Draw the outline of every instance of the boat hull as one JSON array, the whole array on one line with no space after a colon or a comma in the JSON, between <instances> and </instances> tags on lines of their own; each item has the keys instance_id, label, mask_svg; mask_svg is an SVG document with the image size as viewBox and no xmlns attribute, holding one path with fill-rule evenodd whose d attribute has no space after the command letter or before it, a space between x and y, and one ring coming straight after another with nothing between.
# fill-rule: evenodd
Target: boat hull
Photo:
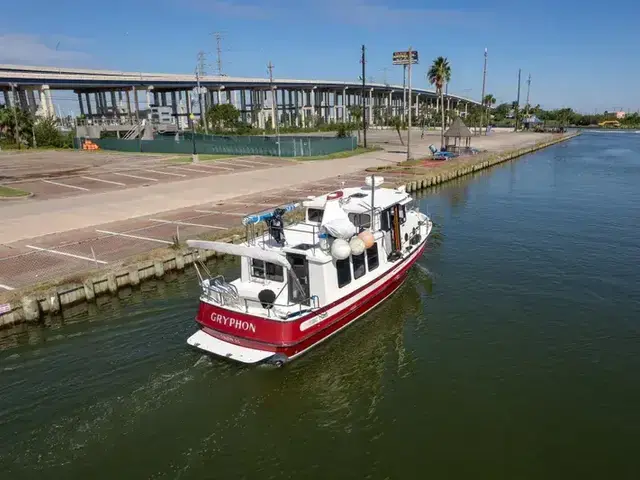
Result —
<instances>
[{"instance_id":1,"label":"boat hull","mask_svg":"<svg viewBox=\"0 0 640 480\"><path fill-rule=\"evenodd\" d=\"M396 265L379 277L336 302L307 314L302 314L298 319L286 321L268 319L251 315L238 313L201 300L196 320L202 329L189 339L190 344L204 351L245 363L258 363L263 362L280 364L298 357L355 322L371 310L378 306L399 288L405 280L411 267L423 254L426 244L426 238L410 255L398 261ZM203 334L213 337L215 345L205 345L207 338Z\"/></svg>"}]
</instances>

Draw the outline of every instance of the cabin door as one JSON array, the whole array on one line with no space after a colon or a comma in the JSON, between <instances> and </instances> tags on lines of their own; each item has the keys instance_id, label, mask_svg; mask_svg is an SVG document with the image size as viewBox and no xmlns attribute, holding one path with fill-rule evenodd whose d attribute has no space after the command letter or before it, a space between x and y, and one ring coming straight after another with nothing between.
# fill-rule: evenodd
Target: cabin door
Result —
<instances>
[{"instance_id":1,"label":"cabin door","mask_svg":"<svg viewBox=\"0 0 640 480\"><path fill-rule=\"evenodd\" d=\"M300 303L304 305L309 305L310 290L309 287L309 279L308 262L305 255L287 253L287 259L292 267L292 271L288 271L288 287L289 303ZM293 277L292 272L297 278L299 282L299 285ZM299 290L301 286L302 291Z\"/></svg>"},{"instance_id":2,"label":"cabin door","mask_svg":"<svg viewBox=\"0 0 640 480\"><path fill-rule=\"evenodd\" d=\"M392 251L397 251L401 249L400 217L401 218L400 206L397 204L381 212L381 229L385 232L386 242L390 245L385 245L388 254Z\"/></svg>"}]
</instances>

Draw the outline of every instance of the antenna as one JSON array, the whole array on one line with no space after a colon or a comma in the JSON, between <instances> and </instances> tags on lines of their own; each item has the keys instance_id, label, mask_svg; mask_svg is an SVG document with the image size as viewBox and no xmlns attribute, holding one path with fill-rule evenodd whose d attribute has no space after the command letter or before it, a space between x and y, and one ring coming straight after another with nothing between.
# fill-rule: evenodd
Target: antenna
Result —
<instances>
[{"instance_id":1,"label":"antenna","mask_svg":"<svg viewBox=\"0 0 640 480\"><path fill-rule=\"evenodd\" d=\"M221 51L222 52L221 46L222 34L221 32L220 32L214 32L211 34L215 36L216 42L217 62L216 60L217 69L217 73L219 76L223 76L222 59Z\"/></svg>"}]
</instances>

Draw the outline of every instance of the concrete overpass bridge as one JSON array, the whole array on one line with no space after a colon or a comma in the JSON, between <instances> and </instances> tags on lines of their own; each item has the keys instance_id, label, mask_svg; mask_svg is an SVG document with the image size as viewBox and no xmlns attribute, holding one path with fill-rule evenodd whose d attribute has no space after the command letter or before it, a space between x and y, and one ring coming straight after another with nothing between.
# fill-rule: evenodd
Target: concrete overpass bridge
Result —
<instances>
[{"instance_id":1,"label":"concrete overpass bridge","mask_svg":"<svg viewBox=\"0 0 640 480\"><path fill-rule=\"evenodd\" d=\"M233 104L240 112L243 121L262 128L269 122L274 126L277 118L281 125L307 126L321 118L325 123L350 120L349 107L363 104L362 83L318 80L274 79L272 85L268 79L222 76L204 76L200 78L200 93L196 89L197 81L194 75L116 71L0 64L0 89L5 105L16 105L44 115L56 115L50 90L74 91L77 95L80 115L95 122L107 120L133 124L144 118L152 118L153 108L164 107L165 111L171 110L172 118L183 118L185 123L192 112L197 117L211 105L225 103ZM381 123L381 112L401 116L406 112L403 86L367 82L363 92L369 126ZM412 103L416 116L420 108L435 108L436 100L435 90L413 88ZM450 94L445 96L445 105L459 113L466 112L469 105L480 103L470 99ZM147 106L147 110L141 110L141 103Z\"/></svg>"}]
</instances>

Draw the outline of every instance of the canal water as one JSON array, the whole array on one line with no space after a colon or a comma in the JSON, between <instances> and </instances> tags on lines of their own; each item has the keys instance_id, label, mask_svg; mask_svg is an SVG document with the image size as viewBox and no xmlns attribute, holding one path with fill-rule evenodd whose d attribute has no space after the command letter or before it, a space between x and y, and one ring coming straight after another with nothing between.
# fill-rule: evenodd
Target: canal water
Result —
<instances>
[{"instance_id":1,"label":"canal water","mask_svg":"<svg viewBox=\"0 0 640 480\"><path fill-rule=\"evenodd\" d=\"M193 330L198 293L193 273L144 286L142 292L123 292L120 299L105 298L89 312L77 311L44 327L0 339L0 474L4 479L176 479L507 478L511 479L570 478L638 478L637 454L640 435L640 135L593 133L425 193L420 202L438 224L431 246L402 288L385 305L297 362L278 370L246 368L209 358L187 348L184 341ZM231 260L215 268L230 276L239 268Z\"/></svg>"}]
</instances>

